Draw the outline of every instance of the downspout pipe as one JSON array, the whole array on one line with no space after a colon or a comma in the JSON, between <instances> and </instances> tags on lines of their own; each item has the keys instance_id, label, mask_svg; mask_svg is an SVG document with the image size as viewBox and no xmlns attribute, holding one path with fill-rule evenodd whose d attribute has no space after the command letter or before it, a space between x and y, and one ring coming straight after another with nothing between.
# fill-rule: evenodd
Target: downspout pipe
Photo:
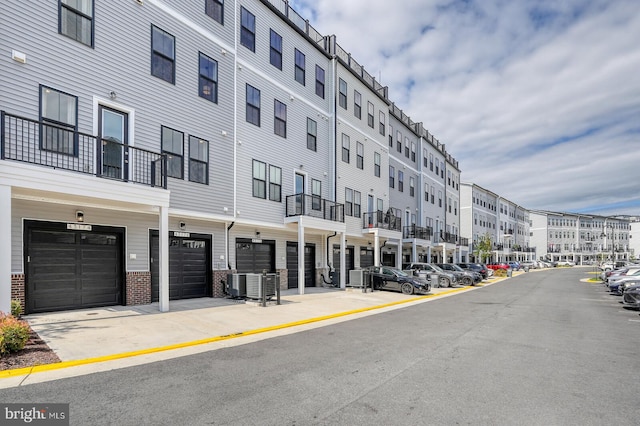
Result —
<instances>
[{"instance_id":1,"label":"downspout pipe","mask_svg":"<svg viewBox=\"0 0 640 426\"><path fill-rule=\"evenodd\" d=\"M232 269L229 261L229 251L230 253L229 245L230 241L229 236L229 232L234 225L235 223L235 221L234 221L228 226L226 230L227 248L226 256L228 264L227 265L229 270L231 270Z\"/></svg>"},{"instance_id":2,"label":"downspout pipe","mask_svg":"<svg viewBox=\"0 0 640 426\"><path fill-rule=\"evenodd\" d=\"M331 273L331 269L332 269L331 265L329 261L329 255L330 251L329 249L330 247L329 240L337 235L337 232L335 232L331 235L327 236L326 241L326 262L329 272L330 275ZM324 276L324 274L321 274L324 283L327 284L333 285L333 281L331 281L327 282Z\"/></svg>"}]
</instances>

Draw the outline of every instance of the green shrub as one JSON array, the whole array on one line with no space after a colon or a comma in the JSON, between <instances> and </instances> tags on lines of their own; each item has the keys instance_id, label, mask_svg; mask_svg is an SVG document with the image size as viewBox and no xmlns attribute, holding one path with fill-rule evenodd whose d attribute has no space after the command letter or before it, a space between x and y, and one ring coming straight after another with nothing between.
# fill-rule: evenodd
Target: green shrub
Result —
<instances>
[{"instance_id":1,"label":"green shrub","mask_svg":"<svg viewBox=\"0 0 640 426\"><path fill-rule=\"evenodd\" d=\"M507 271L504 269L498 269L494 271L494 276L499 277L506 277L507 275Z\"/></svg>"},{"instance_id":2,"label":"green shrub","mask_svg":"<svg viewBox=\"0 0 640 426\"><path fill-rule=\"evenodd\" d=\"M7 354L11 352L15 352L23 349L29 338L30 332L30 328L26 322L19 320L13 316L0 313L0 356Z\"/></svg>"},{"instance_id":3,"label":"green shrub","mask_svg":"<svg viewBox=\"0 0 640 426\"><path fill-rule=\"evenodd\" d=\"M17 318L20 318L23 312L23 310L22 305L20 301L15 299L11 301L11 315Z\"/></svg>"}]
</instances>

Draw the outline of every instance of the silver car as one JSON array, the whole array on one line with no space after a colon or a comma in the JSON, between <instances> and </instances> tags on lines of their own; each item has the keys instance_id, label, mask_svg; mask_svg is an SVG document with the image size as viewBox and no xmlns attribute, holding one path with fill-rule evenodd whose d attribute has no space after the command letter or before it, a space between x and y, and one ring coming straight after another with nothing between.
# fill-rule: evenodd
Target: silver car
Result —
<instances>
[{"instance_id":1,"label":"silver car","mask_svg":"<svg viewBox=\"0 0 640 426\"><path fill-rule=\"evenodd\" d=\"M426 279L430 279L432 275L437 275L437 287L450 287L458 282L454 275L443 270L434 264L418 262L408 264L404 269L412 272L416 275L426 275ZM435 287L436 283L432 283L432 286Z\"/></svg>"}]
</instances>

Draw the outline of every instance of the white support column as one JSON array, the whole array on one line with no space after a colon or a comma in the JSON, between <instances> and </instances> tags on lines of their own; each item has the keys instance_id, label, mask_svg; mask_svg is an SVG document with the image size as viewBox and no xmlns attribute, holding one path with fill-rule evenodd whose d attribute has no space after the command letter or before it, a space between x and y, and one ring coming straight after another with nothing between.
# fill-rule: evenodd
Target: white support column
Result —
<instances>
[{"instance_id":1,"label":"white support column","mask_svg":"<svg viewBox=\"0 0 640 426\"><path fill-rule=\"evenodd\" d=\"M395 263L396 263L395 267L399 269L403 268L402 267L402 251L403 249L402 240L399 240L397 243L396 259Z\"/></svg>"},{"instance_id":2,"label":"white support column","mask_svg":"<svg viewBox=\"0 0 640 426\"><path fill-rule=\"evenodd\" d=\"M431 263L431 259L432 253L431 255L432 247L430 246L428 246L427 251L427 262L425 263Z\"/></svg>"},{"instance_id":3,"label":"white support column","mask_svg":"<svg viewBox=\"0 0 640 426\"><path fill-rule=\"evenodd\" d=\"M345 289L346 287L346 233L343 232L341 235L341 240L340 247L341 245L340 256L340 288Z\"/></svg>"},{"instance_id":4,"label":"white support column","mask_svg":"<svg viewBox=\"0 0 640 426\"><path fill-rule=\"evenodd\" d=\"M0 233L3 237L0 240L0 312L11 313L11 246L12 242L11 233L11 186L0 185Z\"/></svg>"},{"instance_id":5,"label":"white support column","mask_svg":"<svg viewBox=\"0 0 640 426\"><path fill-rule=\"evenodd\" d=\"M159 228L159 301L159 310L162 312L169 312L169 235L168 212L168 207L160 207Z\"/></svg>"},{"instance_id":6,"label":"white support column","mask_svg":"<svg viewBox=\"0 0 640 426\"><path fill-rule=\"evenodd\" d=\"M298 293L303 296L305 289L305 253L304 248L305 244L304 237L304 227L299 221L298 226L298 251L297 255L298 261L298 269L297 273L298 277Z\"/></svg>"},{"instance_id":7,"label":"white support column","mask_svg":"<svg viewBox=\"0 0 640 426\"><path fill-rule=\"evenodd\" d=\"M412 250L410 262L418 262L417 253L417 244L415 240L413 240L411 244ZM402 269L402 265L400 265L400 269Z\"/></svg>"}]
</instances>

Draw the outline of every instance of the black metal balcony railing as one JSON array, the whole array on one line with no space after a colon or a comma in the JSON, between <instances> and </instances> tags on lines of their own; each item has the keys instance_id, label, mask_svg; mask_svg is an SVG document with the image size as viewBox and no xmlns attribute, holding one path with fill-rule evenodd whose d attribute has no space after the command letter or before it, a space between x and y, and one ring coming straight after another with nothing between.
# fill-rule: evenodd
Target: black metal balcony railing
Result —
<instances>
[{"instance_id":1,"label":"black metal balcony railing","mask_svg":"<svg viewBox=\"0 0 640 426\"><path fill-rule=\"evenodd\" d=\"M399 212L399 210L390 208L386 212L380 211L364 213L363 218L363 228L378 228L401 232L402 232L401 218Z\"/></svg>"},{"instance_id":2,"label":"black metal balcony railing","mask_svg":"<svg viewBox=\"0 0 640 426\"><path fill-rule=\"evenodd\" d=\"M493 250L499 251L504 249L504 245L502 244L498 244L494 243L493 246Z\"/></svg>"},{"instance_id":3,"label":"black metal balcony railing","mask_svg":"<svg viewBox=\"0 0 640 426\"><path fill-rule=\"evenodd\" d=\"M449 232L445 232L441 230L440 230L439 234L434 235L434 240L433 238L434 243L444 243L457 244L458 242L458 236L455 234Z\"/></svg>"},{"instance_id":4,"label":"black metal balcony railing","mask_svg":"<svg viewBox=\"0 0 640 426\"><path fill-rule=\"evenodd\" d=\"M414 225L408 226L403 226L403 238L408 239L413 238L426 240L430 240L433 234L433 231L431 227L421 227Z\"/></svg>"},{"instance_id":5,"label":"black metal balcony railing","mask_svg":"<svg viewBox=\"0 0 640 426\"><path fill-rule=\"evenodd\" d=\"M322 199L321 197L307 194L294 194L286 197L286 217L301 216L308 216L338 222L344 222L344 205L330 200Z\"/></svg>"},{"instance_id":6,"label":"black metal balcony railing","mask_svg":"<svg viewBox=\"0 0 640 426\"><path fill-rule=\"evenodd\" d=\"M469 245L469 239L464 237L460 237L458 243L458 245L468 247Z\"/></svg>"},{"instance_id":7,"label":"black metal balcony railing","mask_svg":"<svg viewBox=\"0 0 640 426\"><path fill-rule=\"evenodd\" d=\"M0 159L12 160L97 176L112 179L163 188L167 188L166 169L167 171L166 155L126 145L110 140L100 140L96 137L53 124L45 123L9 114L1 111Z\"/></svg>"}]
</instances>

